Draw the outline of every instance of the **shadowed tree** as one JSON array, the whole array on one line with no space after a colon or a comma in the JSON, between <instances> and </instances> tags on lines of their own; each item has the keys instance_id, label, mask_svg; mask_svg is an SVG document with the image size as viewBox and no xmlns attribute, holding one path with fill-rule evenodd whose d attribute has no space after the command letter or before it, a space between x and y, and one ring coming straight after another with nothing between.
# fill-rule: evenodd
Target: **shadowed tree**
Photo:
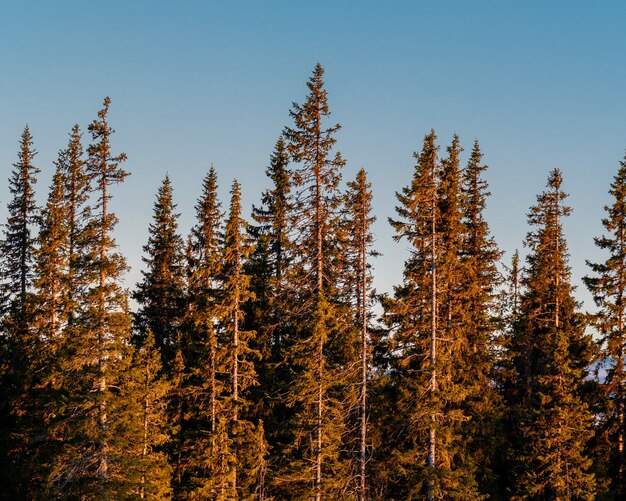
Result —
<instances>
[{"instance_id":1,"label":"shadowed tree","mask_svg":"<svg viewBox=\"0 0 626 501\"><path fill-rule=\"evenodd\" d=\"M593 274L584 279L599 309L594 318L594 323L602 336L602 357L608 365L604 384L606 408L604 421L602 425L609 445L609 471L611 479L611 489L615 499L622 499L626 494L626 452L625 448L626 420L626 379L624 346L626 342L625 320L626 316L626 157L621 163L608 192L612 197L612 204L605 207L606 217L601 221L606 234L594 239L597 247L609 255L604 262L598 263L587 262Z\"/></svg>"},{"instance_id":2,"label":"shadowed tree","mask_svg":"<svg viewBox=\"0 0 626 501\"><path fill-rule=\"evenodd\" d=\"M38 209L35 199L34 187L39 169L32 164L36 153L29 127L25 126L19 144L18 158L9 180L9 192L12 198L7 206L8 216L4 231L4 238L0 246L1 264L0 303L1 325L0 348L0 457L1 471L0 475L9 492L15 489L11 495L19 497L22 487L18 486L25 452L21 450L21 419L16 411L29 385L28 360L36 354L37 348L30 324L29 300L34 272L34 257L36 238L32 232L38 220Z\"/></svg>"},{"instance_id":3,"label":"shadowed tree","mask_svg":"<svg viewBox=\"0 0 626 501\"><path fill-rule=\"evenodd\" d=\"M592 434L592 416L583 397L583 388L593 352L591 337L584 332L585 324L572 295L567 249L562 229L562 221L572 210L563 203L567 196L562 190L562 174L557 168L549 174L547 190L537 197L537 204L531 208L528 218L529 224L535 228L527 235L527 244L530 249L522 282L524 289L520 297L519 320L512 334L510 347L517 393L515 401L509 403L516 415L517 426L521 431L521 447L517 455L519 466L513 499L594 499L596 478L588 471L591 462L587 456L586 445Z\"/></svg>"},{"instance_id":4,"label":"shadowed tree","mask_svg":"<svg viewBox=\"0 0 626 501\"><path fill-rule=\"evenodd\" d=\"M349 310L338 289L339 277L343 264L341 227L339 223L341 195L338 189L340 170L345 162L339 153L331 155L339 125L326 126L325 122L330 113L323 79L324 69L318 64L307 84L309 92L304 105L294 103L290 113L295 126L285 128L284 133L292 159L296 164L293 170L294 201L291 222L294 233L295 258L288 280L294 306L290 317L295 330L287 354L293 381L286 403L294 413L288 425L293 438L286 467L281 475L289 485L286 489L290 496L312 498L318 501L326 497L337 497L345 489L348 478L349 457L341 453L342 438L345 433L345 406L347 350L357 353L355 343L347 339L349 320Z\"/></svg>"},{"instance_id":5,"label":"shadowed tree","mask_svg":"<svg viewBox=\"0 0 626 501\"><path fill-rule=\"evenodd\" d=\"M177 220L178 216L175 212L176 206L173 202L171 181L167 175L159 188L153 212L153 221L150 225L148 242L144 247L146 270L142 271L143 281L138 284L133 296L140 306L135 318L135 326L140 337L149 330L153 333L157 347L162 356L164 366L168 374L175 356L179 332L183 314L184 282L183 243L177 232Z\"/></svg>"}]
</instances>

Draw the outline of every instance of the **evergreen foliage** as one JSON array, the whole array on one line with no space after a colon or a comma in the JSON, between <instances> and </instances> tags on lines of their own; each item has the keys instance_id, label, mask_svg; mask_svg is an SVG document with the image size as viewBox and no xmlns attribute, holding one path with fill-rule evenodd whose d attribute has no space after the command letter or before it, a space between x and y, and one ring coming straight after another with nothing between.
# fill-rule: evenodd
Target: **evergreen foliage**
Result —
<instances>
[{"instance_id":1,"label":"evergreen foliage","mask_svg":"<svg viewBox=\"0 0 626 501\"><path fill-rule=\"evenodd\" d=\"M392 373L390 383L397 394L397 413L393 420L391 433L397 438L391 452L395 468L392 491L394 498L419 498L480 499L474 465L463 440L462 426L469 418L464 409L467 389L463 383L463 372L460 361L463 347L467 342L467 333L463 332L462 311L460 241L462 233L460 195L459 140L455 137L443 162L439 161L435 134L432 130L425 138L421 152L414 154L417 162L411 184L396 195L400 204L396 209L399 219L389 220L396 231L396 239L405 238L411 247L411 255L405 264L404 282L395 288L394 297L385 299L385 320L392 329L393 336L389 345Z\"/></svg>"},{"instance_id":2,"label":"evergreen foliage","mask_svg":"<svg viewBox=\"0 0 626 501\"><path fill-rule=\"evenodd\" d=\"M605 207L606 217L601 221L606 234L594 239L596 246L608 254L607 259L600 263L587 262L593 274L585 278L585 283L592 293L599 310L593 320L602 336L602 360L606 362L606 375L604 381L604 398L605 406L601 428L608 444L608 460L612 494L617 499L626 496L626 476L624 472L626 465L626 452L624 448L626 428L626 419L624 415L626 402L626 374L624 370L624 345L626 341L624 327L626 284L626 157L621 163L609 190L612 200L612 204Z\"/></svg>"},{"instance_id":3,"label":"evergreen foliage","mask_svg":"<svg viewBox=\"0 0 626 501\"><path fill-rule=\"evenodd\" d=\"M562 229L562 221L572 210L563 203L567 196L562 190L562 173L554 168L548 179L548 190L537 197L537 204L531 208L528 218L529 224L535 228L526 236L530 251L522 280L523 290L521 297L519 320L514 332L511 347L515 372L517 394L509 405L516 414L515 421L522 434L517 456L520 463L513 499L594 499L596 485L595 478L589 471L591 462L586 451L586 445L592 435L592 417L584 397L583 388L593 353L590 336L584 332L585 324L572 295L567 249Z\"/></svg>"},{"instance_id":4,"label":"evergreen foliage","mask_svg":"<svg viewBox=\"0 0 626 501\"><path fill-rule=\"evenodd\" d=\"M29 127L25 126L20 139L18 157L9 180L9 192L12 197L7 205L8 215L0 248L1 261L0 266L0 331L0 450L1 480L6 474L6 484L15 487L15 491L7 489L8 496L24 496L28 491L28 481L20 467L21 456L29 457L30 451L24 445L28 416L24 415L24 407L34 375L32 364L40 348L31 326L31 291L34 274L34 256L36 245L36 236L32 234L39 216L35 198L34 187L39 169L32 164L36 153Z\"/></svg>"},{"instance_id":5,"label":"evergreen foliage","mask_svg":"<svg viewBox=\"0 0 626 501\"><path fill-rule=\"evenodd\" d=\"M239 182L233 181L227 212L221 210L217 172L211 165L195 207L196 220L185 242L180 235L172 184L166 175L158 190L144 250L142 277L131 293L123 287L127 265L114 240L117 219L111 208L113 189L129 175L122 167L127 155L113 153L108 97L89 128L90 144L84 151L79 125L72 127L66 147L59 152L45 205L39 210L34 194L36 153L28 126L24 130L9 182L10 198L0 246L0 499L353 500L622 499L626 491L624 329L626 278L626 157L611 184L602 235L594 240L606 259L590 264L591 273L585 280L599 310L584 316L575 298L562 220L569 214L560 170L550 172L547 189L530 210L525 265L516 251L501 277L499 251L485 216L489 194L482 152L477 140L466 156L456 134L441 156L434 130L425 136L410 183L397 194L396 217L390 219L396 237L409 248L402 279L389 296L374 293L371 258L376 255L372 187L363 168L343 187L340 176L346 161L334 150L340 126L331 122L323 68L318 63L310 76L305 102L291 107L291 123L276 142L266 170L269 184L247 223ZM599 346L586 329L590 318L599 336ZM382 304L382 319L373 315Z\"/></svg>"},{"instance_id":6,"label":"evergreen foliage","mask_svg":"<svg viewBox=\"0 0 626 501\"><path fill-rule=\"evenodd\" d=\"M149 228L149 239L143 250L146 255L143 259L147 269L143 271L143 281L138 284L133 296L140 306L135 318L135 326L142 338L148 330L153 333L158 348L163 357L163 363L168 370L175 356L184 307L184 276L183 243L182 238L178 235L176 206L173 202L173 192L169 176L166 176L159 188L154 208L153 222Z\"/></svg>"},{"instance_id":7,"label":"evergreen foliage","mask_svg":"<svg viewBox=\"0 0 626 501\"><path fill-rule=\"evenodd\" d=\"M349 458L342 454L342 443L346 428L346 380L357 352L357 342L353 330L346 328L350 323L350 313L338 287L344 263L341 243L343 239L340 217L342 197L339 191L340 171L345 162L339 153L331 154L339 124L326 127L325 122L330 113L323 77L324 69L318 64L307 84L309 91L304 105L294 104L290 113L295 127L286 127L284 133L292 159L297 164L292 173L294 197L291 226L298 229L293 240L295 257L289 278L290 292L295 299L292 309L294 332L287 355L293 381L286 402L295 412L288 426L293 436L289 462L283 475L288 480L290 496L319 499L341 496L347 486Z\"/></svg>"}]
</instances>

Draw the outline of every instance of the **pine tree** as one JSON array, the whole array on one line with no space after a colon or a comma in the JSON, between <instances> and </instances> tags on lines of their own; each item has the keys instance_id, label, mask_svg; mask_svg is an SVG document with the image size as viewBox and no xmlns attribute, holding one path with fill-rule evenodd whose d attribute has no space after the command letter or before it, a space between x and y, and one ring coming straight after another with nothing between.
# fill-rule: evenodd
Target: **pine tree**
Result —
<instances>
[{"instance_id":1,"label":"pine tree","mask_svg":"<svg viewBox=\"0 0 626 501\"><path fill-rule=\"evenodd\" d=\"M181 459L176 462L179 471L175 471L175 496L182 498L191 496L210 497L225 490L229 484L228 475L232 461L230 452L219 455L219 446L227 440L227 431L224 417L222 396L228 383L225 379L227 356L218 338L217 324L218 318L217 308L219 279L222 269L222 214L217 194L217 175L212 166L203 183L202 194L196 205L197 222L192 230L188 251L188 305L180 347L182 358L178 365L185 367L180 393L182 397L179 450L173 454Z\"/></svg>"},{"instance_id":2,"label":"pine tree","mask_svg":"<svg viewBox=\"0 0 626 501\"><path fill-rule=\"evenodd\" d=\"M518 456L521 463L513 499L594 499L595 477L588 472L590 464L585 447L592 434L590 410L581 395L592 353L590 336L585 334L583 317L576 311L577 305L572 295L567 249L562 229L562 220L572 210L563 203L567 196L562 190L562 174L555 168L548 178L548 190L537 197L537 204L531 208L528 220L535 229L528 234L527 240L530 251L522 282L524 289L521 298L519 321L510 346L516 377L515 383L519 388L517 401L510 403L517 407L517 424L522 433L522 448Z\"/></svg>"},{"instance_id":3,"label":"pine tree","mask_svg":"<svg viewBox=\"0 0 626 501\"><path fill-rule=\"evenodd\" d=\"M0 250L2 257L0 292L0 312L1 317L0 356L0 461L2 466L0 476L10 495L20 496L16 490L12 495L11 488L21 489L16 480L22 477L21 473L24 451L20 450L23 421L17 412L29 386L29 360L37 354L38 346L32 332L29 307L34 270L34 256L36 237L31 233L38 220L38 210L35 199L34 187L39 169L32 164L36 153L30 131L26 125L21 136L17 160L9 180L9 191L12 197L7 207L8 217Z\"/></svg>"},{"instance_id":4,"label":"pine tree","mask_svg":"<svg viewBox=\"0 0 626 501\"><path fill-rule=\"evenodd\" d=\"M34 252L35 264L34 292L29 310L33 341L27 363L28 385L21 400L16 406L22 415L28 419L22 439L24 446L22 458L31 457L31 463L24 469L29 487L28 497L38 497L45 489L46 466L57 451L57 445L54 440L49 440L49 422L48 413L55 405L56 390L50 383L50 377L55 371L55 359L61 344L66 324L67 298L65 277L68 261L67 249L68 233L63 173L57 166L46 205L43 209L37 247Z\"/></svg>"},{"instance_id":5,"label":"pine tree","mask_svg":"<svg viewBox=\"0 0 626 501\"><path fill-rule=\"evenodd\" d=\"M368 261L368 256L379 254L372 250L374 238L370 228L376 219L371 215L372 209L371 183L368 182L365 170L361 169L357 174L355 181L347 183L349 189L346 199L349 233L350 237L349 248L349 256L352 270L351 279L354 283L353 297L356 314L355 321L360 333L360 378L358 420L358 480L356 488L357 498L361 501L368 499L367 463L368 453L368 381L370 377L370 341L368 323L370 316L369 307L372 302L372 284L371 267Z\"/></svg>"},{"instance_id":6,"label":"pine tree","mask_svg":"<svg viewBox=\"0 0 626 501\"><path fill-rule=\"evenodd\" d=\"M289 170L289 155L285 141L281 136L276 143L266 174L271 181L271 188L262 193L261 207L253 207L252 217L257 224L249 227L250 236L254 241L254 250L245 264L246 274L250 276L250 290L257 300L245 304L245 328L256 332L249 345L261 355L256 365L258 385L250 388L250 399L256 404L251 407L254 419L263 422L273 463L268 464L266 492L278 495L281 491L277 476L290 436L287 424L292 414L281 396L287 394L291 381L291 375L284 361L288 348L289 338L292 331L289 313L293 307L287 281L293 256L293 249L290 233L292 229L289 223L292 213L291 174Z\"/></svg>"},{"instance_id":7,"label":"pine tree","mask_svg":"<svg viewBox=\"0 0 626 501\"><path fill-rule=\"evenodd\" d=\"M151 331L147 331L142 338L142 342L135 352L132 365L125 371L123 388L125 393L123 405L119 410L133 420L132 426L119 432L125 438L124 449L128 452L120 458L120 466L124 469L128 490L128 497L143 499L171 499L171 467L163 448L169 439L170 433L167 409L167 398L172 388L163 373L161 355Z\"/></svg>"},{"instance_id":8,"label":"pine tree","mask_svg":"<svg viewBox=\"0 0 626 501\"><path fill-rule=\"evenodd\" d=\"M144 248L146 255L143 259L148 268L142 272L144 279L138 284L133 296L140 306L135 318L135 325L141 337L149 330L153 333L158 349L162 355L163 363L168 371L176 353L178 334L182 319L184 288L183 242L177 231L177 221L178 215L174 212L176 207L172 198L172 185L167 175L159 188L154 208L153 222L149 228L150 236Z\"/></svg>"},{"instance_id":9,"label":"pine tree","mask_svg":"<svg viewBox=\"0 0 626 501\"><path fill-rule=\"evenodd\" d=\"M338 189L340 170L345 162L339 153L331 156L339 124L325 128L324 122L330 114L323 78L324 69L318 63L307 85L310 92L303 106L294 103L290 114L294 121L294 128L286 127L284 132L292 158L297 164L292 177L295 188L295 195L292 225L298 229L294 244L298 257L293 266L293 274L289 279L299 307L293 313L296 333L290 344L288 357L294 380L287 403L295 413L290 426L293 435L293 444L286 476L290 484L288 488L291 496L302 497L311 496L317 501L329 496L336 497L347 483L349 458L343 457L340 450L345 428L344 392L346 388L344 368L348 366L344 352L347 348L356 354L355 344L345 339L349 313L342 306L336 287L342 264L339 216L341 197Z\"/></svg>"},{"instance_id":10,"label":"pine tree","mask_svg":"<svg viewBox=\"0 0 626 501\"><path fill-rule=\"evenodd\" d=\"M111 155L110 136L114 131L108 126L107 117L110 100L107 96L104 101L102 110L98 112L98 118L91 123L89 127L93 142L88 147L89 160L87 167L88 173L94 178L95 190L99 197L95 207L96 212L91 229L95 237L92 245L91 252L96 280L94 286L90 292L90 309L88 316L92 323L88 326L96 332L97 360L97 397L99 434L97 448L98 465L97 472L101 481L106 483L109 472L109 404L112 397L111 386L118 375L115 358L123 352L123 345L128 336L129 320L126 315L126 297L118 282L126 268L124 258L114 251L115 245L111 235L117 220L109 208L111 196L109 191L112 185L122 182L128 174L118 165L127 159L124 153L115 156Z\"/></svg>"},{"instance_id":11,"label":"pine tree","mask_svg":"<svg viewBox=\"0 0 626 501\"><path fill-rule=\"evenodd\" d=\"M626 453L625 448L626 420L625 416L626 400L626 373L624 369L624 344L626 340L625 324L626 290L626 157L620 164L609 191L613 201L611 205L605 207L606 216L602 221L606 234L594 239L597 247L608 253L607 259L601 263L586 262L594 275L585 277L585 283L593 295L595 302L599 309L593 321L602 336L602 358L607 364L604 386L607 407L603 424L609 446L609 470L612 481L611 489L615 499L620 499L626 495Z\"/></svg>"},{"instance_id":12,"label":"pine tree","mask_svg":"<svg viewBox=\"0 0 626 501\"><path fill-rule=\"evenodd\" d=\"M28 126L26 126L21 136L18 160L14 167L9 183L10 193L13 197L7 208L9 215L4 232L4 240L2 244L2 253L4 257L2 274L3 282L3 298L4 312L9 314L14 318L12 322L18 325L24 322L27 294L32 284L33 276L33 255L36 236L32 235L33 226L37 223L38 211L35 199L34 188L36 181L36 176L40 171L32 162L37 153L33 148L33 140Z\"/></svg>"},{"instance_id":13,"label":"pine tree","mask_svg":"<svg viewBox=\"0 0 626 501\"><path fill-rule=\"evenodd\" d=\"M461 424L469 420L463 409L467 394L460 365L462 351L467 342L467 334L463 329L462 262L460 258L461 240L463 233L460 188L459 154L461 150L456 136L448 150L448 157L439 163L435 132L431 131L425 138L421 153L416 153L417 164L411 184L397 195L400 204L396 209L400 219L390 221L396 232L396 241L405 237L411 246L411 255L405 264L404 283L395 288L394 297L384 300L386 323L392 328L389 347L392 370L390 385L397 393L398 412L392 425L396 439L392 469L395 473L393 495L400 497L422 497L433 499L443 496L452 499L479 499L473 464L463 441Z\"/></svg>"},{"instance_id":14,"label":"pine tree","mask_svg":"<svg viewBox=\"0 0 626 501\"><path fill-rule=\"evenodd\" d=\"M465 389L464 413L468 418L463 431L466 438L467 453L477 468L476 474L482 493L494 493L496 479L492 469L500 462L494 458L498 437L497 430L501 412L499 396L492 383L495 377L494 367L496 354L497 310L497 290L501 282L497 264L501 256L483 214L489 194L487 183L482 176L487 167L481 164L482 156L478 141L475 141L468 163L463 173L461 184L462 239L459 244L462 267L459 293L462 303L461 323L465 334L465 343L458 361L466 367L460 371L462 385Z\"/></svg>"},{"instance_id":15,"label":"pine tree","mask_svg":"<svg viewBox=\"0 0 626 501\"><path fill-rule=\"evenodd\" d=\"M78 261L76 257L77 227L84 215L77 215L76 207L86 202L86 195L77 196L71 176L82 173L82 191L88 191L88 181L84 172L84 163L79 130L77 125L72 129L67 149L60 151L47 203L40 219L40 229L34 254L34 293L30 302L30 320L34 345L28 360L29 386L18 408L23 415L28 417L28 429L22 439L29 453L21 452L22 458L30 457L31 464L22 470L27 477L28 493L22 493L28 497L39 497L45 490L44 481L49 474L50 464L59 453L63 446L62 420L55 419L61 413L63 395L61 371L58 362L76 310L76 297L80 296L83 284L77 278Z\"/></svg>"},{"instance_id":16,"label":"pine tree","mask_svg":"<svg viewBox=\"0 0 626 501\"><path fill-rule=\"evenodd\" d=\"M48 495L79 496L86 499L106 497L123 497L128 490L128 482L121 458L128 452L125 448L128 439L121 433L135 423L132 416L118 412L124 405L123 376L131 361L130 338L130 318L126 294L119 284L126 267L123 257L116 252L112 233L117 220L109 207L111 186L122 181L128 174L118 166L127 156L111 154L110 138L113 131L108 125L107 116L110 100L106 98L102 109L89 127L93 142L89 147L87 164L83 164L76 155L80 154L78 129L73 129L66 182L72 193L68 198L73 225L70 231L69 259L71 272L66 277L79 285L71 291L71 312L56 361L58 372L52 377L60 393L58 412L50 432L62 445L51 466ZM92 212L83 205L90 190L87 179L93 180L97 199ZM90 216L87 221L80 221L84 215Z\"/></svg>"},{"instance_id":17,"label":"pine tree","mask_svg":"<svg viewBox=\"0 0 626 501\"><path fill-rule=\"evenodd\" d=\"M228 397L229 417L229 440L232 444L227 448L234 451L235 461L232 467L232 499L250 499L254 494L261 492L261 483L264 467L266 446L262 428L258 428L247 417L249 410L248 389L257 384L254 359L258 355L250 347L250 339L254 332L242 330L243 305L254 298L249 291L250 279L243 271L243 263L252 250L245 238L245 230L247 223L241 218L241 195L238 181L233 181L229 212L224 231L223 255L224 259L221 277L220 297L218 306L221 328L227 336L224 340L230 360L228 364L231 387Z\"/></svg>"},{"instance_id":18,"label":"pine tree","mask_svg":"<svg viewBox=\"0 0 626 501\"><path fill-rule=\"evenodd\" d=\"M65 185L65 201L67 205L67 218L66 222L68 234L67 253L67 269L65 279L65 288L67 296L67 320L69 328L73 328L76 318L79 313L81 299L86 293L89 283L90 267L87 249L90 237L89 221L92 219L89 198L92 191L90 175L87 171L87 161L84 157L84 153L82 145L82 136L79 126L75 125L70 133L70 138L66 150L60 152L57 165L63 176Z\"/></svg>"}]
</instances>

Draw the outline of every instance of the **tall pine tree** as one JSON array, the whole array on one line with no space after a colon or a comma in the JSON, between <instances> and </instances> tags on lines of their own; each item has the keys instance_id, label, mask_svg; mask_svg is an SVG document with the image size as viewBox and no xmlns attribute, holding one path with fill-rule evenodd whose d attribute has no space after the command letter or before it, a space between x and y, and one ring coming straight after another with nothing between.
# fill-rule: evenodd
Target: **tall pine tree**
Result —
<instances>
[{"instance_id":1,"label":"tall pine tree","mask_svg":"<svg viewBox=\"0 0 626 501\"><path fill-rule=\"evenodd\" d=\"M567 196L562 190L562 173L555 168L548 177L548 190L537 197L537 205L531 207L528 219L534 229L526 236L530 251L522 283L524 290L521 296L519 319L510 347L516 373L517 399L509 404L517 414L517 426L522 433L518 459L520 463L513 499L594 499L595 479L589 472L590 463L585 447L592 434L592 416L583 397L583 386L588 373L592 351L591 338L584 332L585 324L573 296L567 250L562 228L562 221L572 210L563 203Z\"/></svg>"},{"instance_id":2,"label":"tall pine tree","mask_svg":"<svg viewBox=\"0 0 626 501\"><path fill-rule=\"evenodd\" d=\"M176 206L173 202L173 191L169 176L166 176L159 188L154 208L153 221L150 225L148 242L144 247L145 256L143 260L148 268L142 272L144 279L138 284L133 296L140 306L135 318L135 326L142 337L148 330L153 333L158 350L162 354L163 362L168 372L175 356L184 307L184 277L183 242L177 231L177 215L175 211Z\"/></svg>"},{"instance_id":3,"label":"tall pine tree","mask_svg":"<svg viewBox=\"0 0 626 501\"><path fill-rule=\"evenodd\" d=\"M4 238L0 247L1 262L0 303L1 324L0 345L0 461L3 479L9 492L14 487L18 490L9 495L20 496L16 478L22 478L21 456L25 454L21 449L21 428L25 425L17 412L20 406L19 401L24 399L29 385L29 359L35 356L39 347L32 331L29 303L34 273L34 256L36 240L33 230L38 220L38 209L35 199L34 187L39 169L32 164L36 153L29 127L25 126L19 144L18 158L9 180L9 191L12 197L8 205L8 218L4 230Z\"/></svg>"},{"instance_id":4,"label":"tall pine tree","mask_svg":"<svg viewBox=\"0 0 626 501\"><path fill-rule=\"evenodd\" d=\"M439 161L435 134L433 130L425 137L421 153L415 153L417 163L411 184L397 195L400 204L396 209L399 219L389 220L396 231L396 240L405 238L411 247L411 254L405 265L404 282L395 288L394 297L385 300L385 319L392 331L388 350L392 370L390 384L396 394L398 411L391 424L393 438L390 494L400 498L424 497L431 500L444 496L451 499L479 499L473 464L464 443L461 426L468 418L464 411L464 403L467 393L462 377L461 354L468 337L463 329L462 262L460 258L461 239L463 234L460 187L459 155L461 151L458 138L454 139L443 162Z\"/></svg>"},{"instance_id":5,"label":"tall pine tree","mask_svg":"<svg viewBox=\"0 0 626 501\"><path fill-rule=\"evenodd\" d=\"M599 309L594 318L595 324L602 336L602 357L607 365L606 375L604 381L605 399L607 407L603 424L609 446L609 471L611 478L611 490L616 500L626 496L626 452L625 448L626 436L626 378L624 346L626 342L626 209L626 157L621 163L609 190L613 203L605 207L606 217L601 221L606 234L595 238L596 246L608 255L605 261L600 263L588 263L593 274L585 278L585 283L593 295L595 302Z\"/></svg>"},{"instance_id":6,"label":"tall pine tree","mask_svg":"<svg viewBox=\"0 0 626 501\"><path fill-rule=\"evenodd\" d=\"M372 202L371 183L368 182L365 170L360 169L354 182L349 182L346 200L347 223L349 231L348 257L351 269L350 280L353 284L353 298L355 313L355 322L360 334L360 362L358 412L358 436L356 449L358 453L357 482L355 488L357 500L364 501L369 498L367 473L368 451L370 440L368 434L368 382L370 378L371 364L371 354L369 330L370 308L373 293L371 269L368 257L377 254L372 248L375 239L370 229L376 218L371 215L372 209Z\"/></svg>"},{"instance_id":7,"label":"tall pine tree","mask_svg":"<svg viewBox=\"0 0 626 501\"><path fill-rule=\"evenodd\" d=\"M294 126L285 128L284 132L292 158L296 165L293 171L295 198L291 224L298 229L294 242L297 256L289 279L297 306L293 311L296 334L290 344L288 358L293 374L293 382L287 403L295 411L290 426L293 436L293 444L285 477L290 482L289 491L292 497L311 497L318 501L325 497L336 497L345 488L349 459L341 454L342 437L345 432L345 408L343 399L346 388L344 370L347 365L344 353L346 349L356 352L354 344L345 339L349 317L338 295L337 286L342 263L339 212L342 197L338 189L340 170L345 162L339 153L331 155L339 125L326 126L325 121L330 114L323 78L324 69L318 64L307 84L309 92L304 105L294 104L290 114L294 121Z\"/></svg>"}]
</instances>

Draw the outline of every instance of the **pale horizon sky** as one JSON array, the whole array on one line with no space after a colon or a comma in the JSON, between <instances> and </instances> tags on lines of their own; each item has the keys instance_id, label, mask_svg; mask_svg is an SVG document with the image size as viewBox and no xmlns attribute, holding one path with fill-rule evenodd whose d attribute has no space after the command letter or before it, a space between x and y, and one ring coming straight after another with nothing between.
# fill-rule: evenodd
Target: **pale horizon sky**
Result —
<instances>
[{"instance_id":1,"label":"pale horizon sky","mask_svg":"<svg viewBox=\"0 0 626 501\"><path fill-rule=\"evenodd\" d=\"M603 260L592 242L602 231L603 205L610 202L607 192L626 148L626 31L626 5L622 2L543 1L515 2L487 1L307 1L173 2L157 1L58 2L42 1L0 2L0 180L0 221L6 221L7 185L22 129L28 122L39 154L35 163L42 171L37 189L39 201L44 202L58 151L66 145L69 129L78 122L84 131L108 94L112 99L109 121L116 130L112 150L129 154L125 167L133 174L112 193L118 218L117 241L132 268L126 283L131 289L140 278L141 258L157 188L167 172L171 176L183 235L194 222L194 204L200 193L201 181L212 162L218 173L224 207L233 177L241 182L247 214L268 184L264 172L275 142L289 118L291 103L305 101L307 80L318 60L324 66L332 119L342 124L336 148L347 158L343 186L363 166L373 184L377 247L384 255L375 261L375 283L379 292L388 292L401 281L407 245L394 243L387 218L394 215L395 193L411 180L414 162L412 155L432 127L437 132L442 155L455 132L460 136L466 159L475 138L481 142L491 193L486 216L507 263L527 232L526 213L544 187L550 168L561 167L573 214L565 224L574 281L585 309L594 308L579 279L587 272L585 260Z\"/></svg>"}]
</instances>

